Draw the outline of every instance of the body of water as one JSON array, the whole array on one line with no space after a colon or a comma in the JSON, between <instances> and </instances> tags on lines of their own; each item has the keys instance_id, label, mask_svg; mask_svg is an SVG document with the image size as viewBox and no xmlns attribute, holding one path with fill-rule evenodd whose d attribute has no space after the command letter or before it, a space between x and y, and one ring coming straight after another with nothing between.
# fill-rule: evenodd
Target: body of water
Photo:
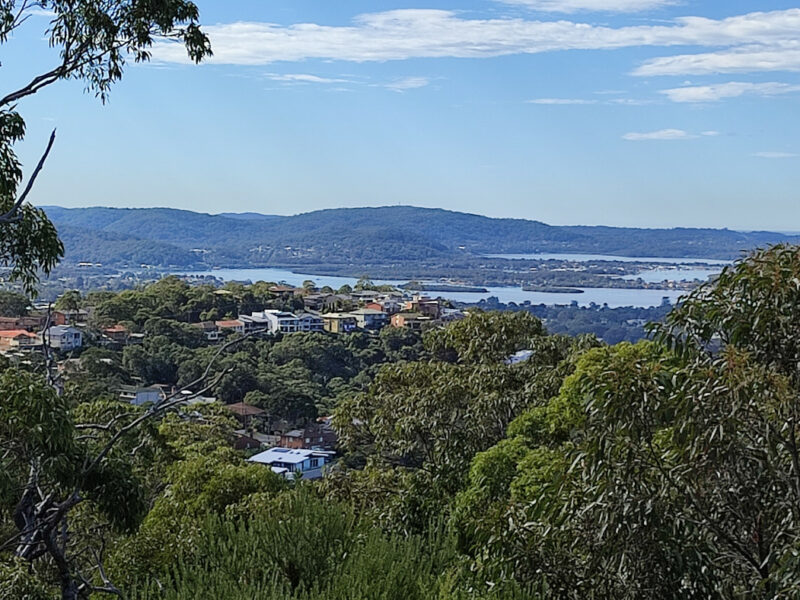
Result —
<instances>
[{"instance_id":1,"label":"body of water","mask_svg":"<svg viewBox=\"0 0 800 600\"><path fill-rule=\"evenodd\" d=\"M583 307L593 303L600 305L606 304L610 307L634 306L639 307L647 307L660 305L663 297L668 297L673 303L686 292L677 291L601 288L583 288L585 293L571 293L557 294L541 292L527 292L518 287L489 287L487 292L428 292L432 296L438 296L459 302L476 303L491 296L497 297L500 302L506 303L513 302L521 304L527 301L533 304L562 305L569 304L574 301ZM335 290L346 284L353 286L358 279L338 276L325 276L297 273L282 269L272 268L256 268L254 269L220 269L198 272L184 272L183 275L211 275L225 281L262 281L283 282L295 286L300 286L304 280L313 280L318 287L329 286ZM377 285L390 285L397 286L405 283L409 280L372 280Z\"/></svg>"},{"instance_id":2,"label":"body of water","mask_svg":"<svg viewBox=\"0 0 800 600\"><path fill-rule=\"evenodd\" d=\"M581 262L604 261L633 262L645 262L678 265L707 264L724 266L729 264L733 261L726 261L717 259L685 258L643 257L628 257L609 255L587 254L553 253L542 253L538 254L489 254L484 256L490 258L507 259L511 260L515 259L538 260L555 260Z\"/></svg>"}]
</instances>

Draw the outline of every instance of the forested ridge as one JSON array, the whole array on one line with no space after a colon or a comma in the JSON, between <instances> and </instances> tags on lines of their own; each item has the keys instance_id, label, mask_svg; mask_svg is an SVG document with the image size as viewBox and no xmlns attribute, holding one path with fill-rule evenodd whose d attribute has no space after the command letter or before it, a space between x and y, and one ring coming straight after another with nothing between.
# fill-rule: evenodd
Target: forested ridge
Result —
<instances>
[{"instance_id":1,"label":"forested ridge","mask_svg":"<svg viewBox=\"0 0 800 600\"><path fill-rule=\"evenodd\" d=\"M288 217L259 215L212 215L165 208L128 209L98 208L67 209L51 206L45 208L48 215L64 232L67 260L115 263L187 266L201 263L211 266L251 266L291 264L372 264L457 259L462 256L489 253L574 252L638 256L689 257L735 259L743 252L767 244L789 241L790 237L777 233L685 228L659 229L571 226L553 226L525 219L498 219L444 210L402 206L323 210ZM142 240L157 242L163 251L160 259L142 248ZM88 232L103 232L95 241L87 239ZM206 252L190 253L192 249Z\"/></svg>"}]
</instances>

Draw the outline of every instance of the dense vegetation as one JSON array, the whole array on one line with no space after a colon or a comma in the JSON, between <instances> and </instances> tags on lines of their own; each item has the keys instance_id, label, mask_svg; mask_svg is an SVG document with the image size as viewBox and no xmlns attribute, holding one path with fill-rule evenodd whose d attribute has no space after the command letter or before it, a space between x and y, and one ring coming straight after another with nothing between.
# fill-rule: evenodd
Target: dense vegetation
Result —
<instances>
[{"instance_id":1,"label":"dense vegetation","mask_svg":"<svg viewBox=\"0 0 800 600\"><path fill-rule=\"evenodd\" d=\"M497 219L436 209L395 206L393 207L325 210L290 217L238 218L162 208L142 209L89 208L81 209L47 208L47 215L60 227L65 228L68 260L81 261L188 266L196 263L198 258L209 265L293 265L334 264L380 265L426 261L457 260L465 255L480 255L485 253L580 252L633 256L698 257L731 259L756 246L789 240L786 236L774 233L703 229L630 229L607 227L559 227L521 219ZM162 260L142 246L142 239L164 244ZM86 240L87 233L104 232L104 237L93 241ZM193 249L208 250L205 254L185 253Z\"/></svg>"},{"instance_id":2,"label":"dense vegetation","mask_svg":"<svg viewBox=\"0 0 800 600\"><path fill-rule=\"evenodd\" d=\"M695 293L653 329L652 341L606 345L593 338L552 335L529 311L477 312L462 321L422 334L351 335L299 334L264 340L245 339L223 351L209 377L220 398L264 402L273 414L302 421L317 413L294 413L293 399L319 411L333 410L343 456L323 481L288 483L229 447L233 422L216 405L170 409L126 429L148 409L123 405L108 393L117 378L146 377L150 368L162 376L198 369L215 352L181 321L204 294L172 279L143 290L100 298L101 315L133 314L131 325L148 332L143 352L86 349L59 399L31 365L5 365L0 378L3 407L0 436L3 447L2 539L15 539L15 510L31 460L44 466L39 484L56 495L82 477L82 496L63 523L71 539L69 567L97 588L118 589L133 599L245 598L349 599L396 598L794 598L800 593L797 563L800 505L797 345L799 247L780 246L756 254ZM29 557L6 542L0 551L4 598L49 598L59 589L59 570L47 553ZM276 302L244 288L239 295L209 302ZM119 432L114 448L86 472L86 460ZM533 350L528 361L507 365L504 358L521 349Z\"/></svg>"}]
</instances>

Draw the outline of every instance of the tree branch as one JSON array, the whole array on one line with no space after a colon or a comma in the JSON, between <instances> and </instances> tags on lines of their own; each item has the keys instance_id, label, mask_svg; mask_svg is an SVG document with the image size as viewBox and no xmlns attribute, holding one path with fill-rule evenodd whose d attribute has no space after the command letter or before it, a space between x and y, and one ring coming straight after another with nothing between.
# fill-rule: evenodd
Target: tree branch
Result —
<instances>
[{"instance_id":1,"label":"tree branch","mask_svg":"<svg viewBox=\"0 0 800 600\"><path fill-rule=\"evenodd\" d=\"M55 128L51 134L46 148L22 193L11 208L5 213L0 216L0 223L9 222L13 222L18 220L22 217L17 213L19 209L26 199L31 190L36 179L42 169L55 141L56 133Z\"/></svg>"}]
</instances>

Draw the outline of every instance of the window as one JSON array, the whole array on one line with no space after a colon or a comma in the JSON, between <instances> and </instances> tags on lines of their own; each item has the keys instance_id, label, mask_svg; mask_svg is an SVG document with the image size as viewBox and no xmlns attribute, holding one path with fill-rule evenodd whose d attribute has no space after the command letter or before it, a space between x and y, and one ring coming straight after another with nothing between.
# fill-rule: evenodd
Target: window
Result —
<instances>
[{"instance_id":1,"label":"window","mask_svg":"<svg viewBox=\"0 0 800 600\"><path fill-rule=\"evenodd\" d=\"M315 458L311 458L313 459L310 459L310 468L315 468L319 466L319 459Z\"/></svg>"}]
</instances>

